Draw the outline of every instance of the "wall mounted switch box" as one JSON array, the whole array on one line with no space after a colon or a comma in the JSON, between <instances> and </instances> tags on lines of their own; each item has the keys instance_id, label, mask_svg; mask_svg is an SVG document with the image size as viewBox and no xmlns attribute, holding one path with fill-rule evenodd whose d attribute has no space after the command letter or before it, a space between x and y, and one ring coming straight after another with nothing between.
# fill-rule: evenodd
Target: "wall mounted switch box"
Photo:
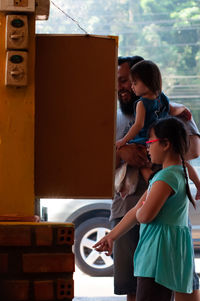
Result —
<instances>
[{"instance_id":1,"label":"wall mounted switch box","mask_svg":"<svg viewBox=\"0 0 200 301\"><path fill-rule=\"evenodd\" d=\"M26 15L7 15L6 18L6 49L27 49L28 47L28 19Z\"/></svg>"},{"instance_id":2,"label":"wall mounted switch box","mask_svg":"<svg viewBox=\"0 0 200 301\"><path fill-rule=\"evenodd\" d=\"M0 11L11 12L34 12L35 10L35 0L0 0Z\"/></svg>"},{"instance_id":3,"label":"wall mounted switch box","mask_svg":"<svg viewBox=\"0 0 200 301\"><path fill-rule=\"evenodd\" d=\"M7 51L6 62L5 82L6 87L7 86L17 86L15 87L27 86L27 67L28 53L24 51Z\"/></svg>"},{"instance_id":4,"label":"wall mounted switch box","mask_svg":"<svg viewBox=\"0 0 200 301\"><path fill-rule=\"evenodd\" d=\"M35 7L36 5L35 16L36 20L47 20L49 16L50 5L50 1L48 0L35 0L36 2Z\"/></svg>"}]
</instances>

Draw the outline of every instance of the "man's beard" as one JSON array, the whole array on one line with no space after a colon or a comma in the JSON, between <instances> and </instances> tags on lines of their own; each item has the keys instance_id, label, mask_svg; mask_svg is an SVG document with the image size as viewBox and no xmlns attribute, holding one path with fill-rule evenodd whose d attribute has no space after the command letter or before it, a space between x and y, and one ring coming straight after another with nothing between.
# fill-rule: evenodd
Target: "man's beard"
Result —
<instances>
[{"instance_id":1,"label":"man's beard","mask_svg":"<svg viewBox=\"0 0 200 301\"><path fill-rule=\"evenodd\" d=\"M138 95L137 97L133 91L130 91L130 100L129 100L126 102L124 102L121 98L120 100L120 96L118 96L120 108L123 114L128 115L133 115L135 111L135 102L139 99Z\"/></svg>"}]
</instances>

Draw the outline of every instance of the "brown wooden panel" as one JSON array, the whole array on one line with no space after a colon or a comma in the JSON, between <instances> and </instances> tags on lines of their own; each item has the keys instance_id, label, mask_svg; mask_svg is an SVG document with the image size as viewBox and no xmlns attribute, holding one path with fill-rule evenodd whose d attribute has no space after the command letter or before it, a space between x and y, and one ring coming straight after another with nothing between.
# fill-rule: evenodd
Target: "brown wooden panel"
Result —
<instances>
[{"instance_id":1,"label":"brown wooden panel","mask_svg":"<svg viewBox=\"0 0 200 301\"><path fill-rule=\"evenodd\" d=\"M111 198L113 194L114 149L115 133L116 91L116 66L117 50L115 38L75 35L77 36L55 35L37 35L36 40L36 117L35 140L35 193L36 197L91 198Z\"/></svg>"}]
</instances>

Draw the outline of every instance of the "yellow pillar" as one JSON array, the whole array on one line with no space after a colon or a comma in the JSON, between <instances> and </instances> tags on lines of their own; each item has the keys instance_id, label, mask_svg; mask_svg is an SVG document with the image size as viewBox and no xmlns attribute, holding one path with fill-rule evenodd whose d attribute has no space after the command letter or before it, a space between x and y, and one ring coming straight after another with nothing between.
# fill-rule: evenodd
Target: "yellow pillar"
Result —
<instances>
[{"instance_id":1,"label":"yellow pillar","mask_svg":"<svg viewBox=\"0 0 200 301\"><path fill-rule=\"evenodd\" d=\"M28 83L27 87L13 87L5 86L5 64L6 60L5 37L5 28L6 16L4 13L0 13L0 215L10 215L14 214L26 216L34 214L34 90L35 92L34 84L35 54L35 15L28 15L29 40L28 51Z\"/></svg>"},{"instance_id":2,"label":"yellow pillar","mask_svg":"<svg viewBox=\"0 0 200 301\"><path fill-rule=\"evenodd\" d=\"M72 300L74 296L73 282L74 262L74 255L72 251L74 228L72 224L30 223L31 218L26 218L34 215L34 138L35 76L35 15L28 15L29 42L28 49L28 85L24 87L5 86L5 64L6 60L5 37L5 30L6 16L0 12L0 221L3 215L20 215L21 222L0 222L0 262L0 279L1 295L4 300L12 301L15 300L60 300L64 298L68 300ZM12 220L18 220L15 216ZM9 220L8 216L3 219Z\"/></svg>"}]
</instances>

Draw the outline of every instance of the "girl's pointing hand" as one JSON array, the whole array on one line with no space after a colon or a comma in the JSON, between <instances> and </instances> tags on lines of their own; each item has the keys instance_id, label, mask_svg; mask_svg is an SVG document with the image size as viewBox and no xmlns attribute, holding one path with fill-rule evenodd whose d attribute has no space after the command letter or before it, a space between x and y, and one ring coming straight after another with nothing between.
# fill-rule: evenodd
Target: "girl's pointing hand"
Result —
<instances>
[{"instance_id":1,"label":"girl's pointing hand","mask_svg":"<svg viewBox=\"0 0 200 301\"><path fill-rule=\"evenodd\" d=\"M108 234L99 241L94 245L93 244L93 249L94 247L96 251L101 252L107 252L105 253L108 257L109 256L112 254L113 243L113 240L109 238L109 234Z\"/></svg>"}]
</instances>

